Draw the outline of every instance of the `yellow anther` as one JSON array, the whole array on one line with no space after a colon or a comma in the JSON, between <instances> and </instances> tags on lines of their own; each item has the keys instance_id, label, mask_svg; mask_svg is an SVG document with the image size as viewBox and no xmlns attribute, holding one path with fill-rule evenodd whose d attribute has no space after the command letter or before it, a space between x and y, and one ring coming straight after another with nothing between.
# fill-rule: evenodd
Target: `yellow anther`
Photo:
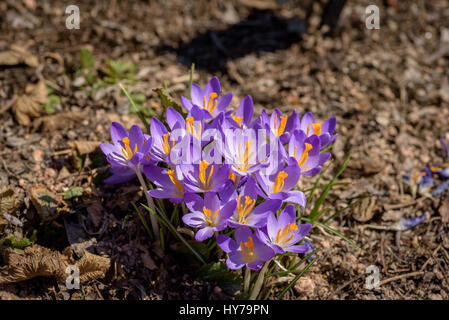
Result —
<instances>
[{"instance_id":1,"label":"yellow anther","mask_svg":"<svg viewBox=\"0 0 449 320\"><path fill-rule=\"evenodd\" d=\"M235 182L236 176L232 171L231 169L228 177L228 179L229 179Z\"/></svg>"},{"instance_id":2,"label":"yellow anther","mask_svg":"<svg viewBox=\"0 0 449 320\"><path fill-rule=\"evenodd\" d=\"M201 136L202 129L202 125L200 122L198 130L195 129L194 124L194 119L193 117L189 117L187 118L186 119L186 130L197 138L199 139Z\"/></svg>"},{"instance_id":3,"label":"yellow anther","mask_svg":"<svg viewBox=\"0 0 449 320\"><path fill-rule=\"evenodd\" d=\"M285 238L293 231L298 230L298 228L296 224L294 223L289 223L283 228L279 228L276 237L276 243L283 244L284 244L291 240L295 234L291 234L286 240Z\"/></svg>"},{"instance_id":4,"label":"yellow anther","mask_svg":"<svg viewBox=\"0 0 449 320\"><path fill-rule=\"evenodd\" d=\"M238 149L239 164L238 169L241 171L246 172L251 167L248 164L254 155L255 151L250 152L251 149L254 142L250 140L245 142L245 148L243 153L243 157L242 159L241 148L241 144L239 144Z\"/></svg>"},{"instance_id":5,"label":"yellow anther","mask_svg":"<svg viewBox=\"0 0 449 320\"><path fill-rule=\"evenodd\" d=\"M273 189L273 193L276 193L281 192L284 186L284 181L288 176L287 172L281 171L277 174L275 181L275 183Z\"/></svg>"},{"instance_id":6,"label":"yellow anther","mask_svg":"<svg viewBox=\"0 0 449 320\"><path fill-rule=\"evenodd\" d=\"M181 193L185 192L181 184L177 178L174 170L168 170L167 173L169 177L172 182Z\"/></svg>"},{"instance_id":7,"label":"yellow anther","mask_svg":"<svg viewBox=\"0 0 449 320\"><path fill-rule=\"evenodd\" d=\"M314 134L318 135L318 137L321 133L321 124L317 123L313 123L315 124L312 124L314 132Z\"/></svg>"},{"instance_id":8,"label":"yellow anther","mask_svg":"<svg viewBox=\"0 0 449 320\"><path fill-rule=\"evenodd\" d=\"M241 128L242 117L234 116L232 117L235 122L237 122L237 123Z\"/></svg>"},{"instance_id":9,"label":"yellow anther","mask_svg":"<svg viewBox=\"0 0 449 320\"><path fill-rule=\"evenodd\" d=\"M164 141L162 146L165 153L167 156L170 152L170 144L168 138L169 140L169 133L165 133L164 135L163 133L163 137ZM174 141L173 142L174 144Z\"/></svg>"},{"instance_id":10,"label":"yellow anther","mask_svg":"<svg viewBox=\"0 0 449 320\"><path fill-rule=\"evenodd\" d=\"M250 196L245 196L245 203L243 206L241 200L241 195L239 195L237 199L237 209L239 216L239 223L246 224L246 219L247 215L251 212L255 205L256 201L254 198L254 200L249 197Z\"/></svg>"},{"instance_id":11,"label":"yellow anther","mask_svg":"<svg viewBox=\"0 0 449 320\"><path fill-rule=\"evenodd\" d=\"M244 255L245 256L251 258L254 254L254 243L252 238L250 235L249 240L249 241L242 243L244 242L240 242L240 246L241 250ZM246 251L244 247L248 248L246 249Z\"/></svg>"},{"instance_id":12,"label":"yellow anther","mask_svg":"<svg viewBox=\"0 0 449 320\"><path fill-rule=\"evenodd\" d=\"M217 209L215 210L213 216L211 210L204 206L203 207L203 212L206 218L206 222L213 224L215 221L218 215L219 209Z\"/></svg>"},{"instance_id":13,"label":"yellow anther","mask_svg":"<svg viewBox=\"0 0 449 320\"><path fill-rule=\"evenodd\" d=\"M276 136L280 136L284 133L288 117L286 116L280 116L281 121L280 122L279 127L277 127L277 114L275 114L274 123L274 131L276 135Z\"/></svg>"},{"instance_id":14,"label":"yellow anther","mask_svg":"<svg viewBox=\"0 0 449 320\"><path fill-rule=\"evenodd\" d=\"M202 183L206 188L209 186L211 178L213 173L214 168L214 164L210 166L209 174L206 181L206 171L209 166L209 163L204 160L201 160L199 164L199 178Z\"/></svg>"},{"instance_id":15,"label":"yellow anther","mask_svg":"<svg viewBox=\"0 0 449 320\"><path fill-rule=\"evenodd\" d=\"M203 109L205 109L211 113L213 112L217 104L218 100L219 99L215 99L218 97L217 93L213 92L212 92L207 103L207 106L206 103L205 96L203 96Z\"/></svg>"},{"instance_id":16,"label":"yellow anther","mask_svg":"<svg viewBox=\"0 0 449 320\"><path fill-rule=\"evenodd\" d=\"M298 158L298 163L299 167L302 167L305 163L308 158L308 152L312 149L312 145L308 143L305 143L305 148L300 158L299 160ZM297 160L297 157L296 152L297 148L295 145L294 154L294 156Z\"/></svg>"},{"instance_id":17,"label":"yellow anther","mask_svg":"<svg viewBox=\"0 0 449 320\"><path fill-rule=\"evenodd\" d=\"M134 149L134 153L131 149L129 143L130 145L130 141L128 137L124 137L122 141L124 144L126 149L122 148L122 152L127 159L130 160L137 151L137 144L135 144Z\"/></svg>"},{"instance_id":18,"label":"yellow anther","mask_svg":"<svg viewBox=\"0 0 449 320\"><path fill-rule=\"evenodd\" d=\"M321 133L321 124L319 123L313 123L309 122L308 127L307 125L306 135L309 136L310 126L312 123L313 133L314 134L315 134L319 136Z\"/></svg>"}]
</instances>

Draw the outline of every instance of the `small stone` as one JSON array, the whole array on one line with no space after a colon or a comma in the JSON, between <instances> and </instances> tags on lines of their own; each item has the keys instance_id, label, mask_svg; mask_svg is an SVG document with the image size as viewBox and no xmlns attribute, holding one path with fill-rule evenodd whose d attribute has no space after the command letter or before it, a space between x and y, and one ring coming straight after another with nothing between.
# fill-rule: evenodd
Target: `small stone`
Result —
<instances>
[{"instance_id":1,"label":"small stone","mask_svg":"<svg viewBox=\"0 0 449 320\"><path fill-rule=\"evenodd\" d=\"M43 151L41 150L34 150L32 154L33 160L36 162L42 162L43 160Z\"/></svg>"}]
</instances>

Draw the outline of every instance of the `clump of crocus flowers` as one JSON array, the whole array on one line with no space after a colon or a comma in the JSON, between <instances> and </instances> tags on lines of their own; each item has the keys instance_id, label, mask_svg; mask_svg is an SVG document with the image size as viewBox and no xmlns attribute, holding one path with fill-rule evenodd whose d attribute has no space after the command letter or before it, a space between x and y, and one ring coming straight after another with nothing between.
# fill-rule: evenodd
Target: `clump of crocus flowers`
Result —
<instances>
[{"instance_id":1,"label":"clump of crocus flowers","mask_svg":"<svg viewBox=\"0 0 449 320\"><path fill-rule=\"evenodd\" d=\"M181 97L181 104L185 109L187 117L169 107L166 111L166 125L156 118L151 121L149 135L143 133L139 126L135 125L128 131L116 121L111 126L111 136L113 144L103 143L101 148L111 166L112 176L104 181L109 184L127 182L137 176L145 189L149 206L154 206L152 198L168 199L176 205L182 205L185 210L182 221L196 231L195 240L203 241L214 236L219 247L227 254L226 266L231 269L238 269L244 266L252 270L258 270L275 256L286 252L299 253L307 252L310 246L303 243L311 228L311 224L298 224L298 215L306 206L306 196L298 188L298 180L317 174L331 155L322 150L335 140L336 117L332 117L323 123L318 122L310 112L301 117L295 110L288 116L276 108L269 117L264 109L259 117L254 118L253 100L249 95L243 99L235 110L228 108L233 98L233 93L222 94L219 80L214 76L203 89L198 84L192 84L189 98ZM143 173L155 187L148 191L142 178ZM156 233L157 221L152 221Z\"/></svg>"}]
</instances>

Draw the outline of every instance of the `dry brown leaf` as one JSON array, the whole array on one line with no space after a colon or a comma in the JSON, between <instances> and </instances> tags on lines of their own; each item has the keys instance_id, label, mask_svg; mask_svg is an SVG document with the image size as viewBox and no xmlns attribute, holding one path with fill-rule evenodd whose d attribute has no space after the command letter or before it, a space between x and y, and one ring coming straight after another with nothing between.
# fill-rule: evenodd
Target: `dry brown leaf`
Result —
<instances>
[{"instance_id":1,"label":"dry brown leaf","mask_svg":"<svg viewBox=\"0 0 449 320\"><path fill-rule=\"evenodd\" d=\"M79 268L80 274L80 282L83 283L92 280L104 277L110 265L110 258L95 255L85 251L83 256L79 261L75 261L72 257L73 252L69 246L63 254L38 245L34 245L24 249L23 251L9 248L5 251L5 255L6 265L0 268L0 284L16 282L27 280L38 276L51 277L55 277L59 282L64 282L68 276L66 270L69 265L75 265Z\"/></svg>"},{"instance_id":2,"label":"dry brown leaf","mask_svg":"<svg viewBox=\"0 0 449 320\"><path fill-rule=\"evenodd\" d=\"M48 92L45 83L42 81L40 81L36 84L31 84L27 85L24 95L17 98L12 106L13 111L17 121L23 126L27 126L31 123L31 119L38 117L45 113L45 110L40 105L47 102L47 98Z\"/></svg>"},{"instance_id":3,"label":"dry brown leaf","mask_svg":"<svg viewBox=\"0 0 449 320\"><path fill-rule=\"evenodd\" d=\"M67 112L65 113L59 113L54 115L46 116L39 118L34 120L33 127L34 131L38 129L42 126L42 130L50 132L64 128L66 128L70 122L79 122L85 119L85 115L73 112Z\"/></svg>"},{"instance_id":4,"label":"dry brown leaf","mask_svg":"<svg viewBox=\"0 0 449 320\"><path fill-rule=\"evenodd\" d=\"M441 215L443 223L449 223L449 198L445 198L447 199L444 199L442 204L440 208L439 209L439 214Z\"/></svg>"},{"instance_id":5,"label":"dry brown leaf","mask_svg":"<svg viewBox=\"0 0 449 320\"><path fill-rule=\"evenodd\" d=\"M58 207L59 209L64 205L62 199L51 192L43 186L33 186L28 189L28 195L43 221L50 221L57 217L59 213Z\"/></svg>"},{"instance_id":6,"label":"dry brown leaf","mask_svg":"<svg viewBox=\"0 0 449 320\"><path fill-rule=\"evenodd\" d=\"M94 141L76 140L78 141L69 142L69 145L73 148L77 150L80 155L88 154L93 152L98 148L101 143L101 141Z\"/></svg>"},{"instance_id":7,"label":"dry brown leaf","mask_svg":"<svg viewBox=\"0 0 449 320\"><path fill-rule=\"evenodd\" d=\"M90 281L96 279L104 277L110 265L110 259L105 257L99 256L85 251L83 256L80 261L76 263L80 271L80 282L82 283Z\"/></svg>"},{"instance_id":8,"label":"dry brown leaf","mask_svg":"<svg viewBox=\"0 0 449 320\"><path fill-rule=\"evenodd\" d=\"M141 258L145 267L150 270L154 270L158 269L158 268L154 261L147 250L145 250L144 253L141 254Z\"/></svg>"},{"instance_id":9,"label":"dry brown leaf","mask_svg":"<svg viewBox=\"0 0 449 320\"><path fill-rule=\"evenodd\" d=\"M8 221L2 217L4 216L2 215L0 215L0 232L4 232L4 230L8 224Z\"/></svg>"},{"instance_id":10,"label":"dry brown leaf","mask_svg":"<svg viewBox=\"0 0 449 320\"><path fill-rule=\"evenodd\" d=\"M39 63L37 57L30 53L24 48L20 46L12 44L9 50L0 52L0 65L16 65L24 63L31 67L37 67Z\"/></svg>"},{"instance_id":11,"label":"dry brown leaf","mask_svg":"<svg viewBox=\"0 0 449 320\"><path fill-rule=\"evenodd\" d=\"M22 195L20 194L14 189L8 186L0 186L0 214L6 213L11 214L12 214L17 211L20 207L22 202Z\"/></svg>"},{"instance_id":12,"label":"dry brown leaf","mask_svg":"<svg viewBox=\"0 0 449 320\"><path fill-rule=\"evenodd\" d=\"M376 207L377 197L372 197L366 198L364 199L354 207L352 214L352 217L356 220L360 222L366 222L373 218L374 215L376 211Z\"/></svg>"}]
</instances>

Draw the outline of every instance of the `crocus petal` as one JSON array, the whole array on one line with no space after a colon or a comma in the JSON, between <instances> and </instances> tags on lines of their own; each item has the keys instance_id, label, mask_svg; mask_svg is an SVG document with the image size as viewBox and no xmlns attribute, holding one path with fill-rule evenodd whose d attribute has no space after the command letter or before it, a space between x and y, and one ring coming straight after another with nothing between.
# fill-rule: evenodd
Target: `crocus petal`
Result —
<instances>
[{"instance_id":1,"label":"crocus petal","mask_svg":"<svg viewBox=\"0 0 449 320\"><path fill-rule=\"evenodd\" d=\"M121 141L123 138L128 136L128 132L120 123L116 122L112 122L111 125L110 132L111 130L111 137L112 141L114 144L118 141Z\"/></svg>"},{"instance_id":2,"label":"crocus petal","mask_svg":"<svg viewBox=\"0 0 449 320\"><path fill-rule=\"evenodd\" d=\"M116 146L109 143L101 143L100 146L100 148L105 155L107 155L115 151L117 152L118 151Z\"/></svg>"},{"instance_id":3,"label":"crocus petal","mask_svg":"<svg viewBox=\"0 0 449 320\"><path fill-rule=\"evenodd\" d=\"M248 241L248 238L253 235L250 229L250 228L244 226L237 229L236 230L234 235L237 243L244 242Z\"/></svg>"},{"instance_id":4,"label":"crocus petal","mask_svg":"<svg viewBox=\"0 0 449 320\"><path fill-rule=\"evenodd\" d=\"M203 95L204 95L203 91L199 85L194 83L193 83L191 87L191 92L190 90L191 95L190 95L192 103L198 106L202 107L203 105ZM207 101L206 102L207 104Z\"/></svg>"},{"instance_id":5,"label":"crocus petal","mask_svg":"<svg viewBox=\"0 0 449 320\"><path fill-rule=\"evenodd\" d=\"M257 270L261 269L261 268L263 265L264 264L260 261L255 261L251 263L246 264L248 265L246 266L252 270Z\"/></svg>"},{"instance_id":6,"label":"crocus petal","mask_svg":"<svg viewBox=\"0 0 449 320\"><path fill-rule=\"evenodd\" d=\"M166 113L166 119L169 126L171 130L175 129L176 127L180 128L182 127L183 129L185 125L185 121L181 114L172 108L170 107L168 107ZM177 125L178 123L178 127Z\"/></svg>"},{"instance_id":7,"label":"crocus petal","mask_svg":"<svg viewBox=\"0 0 449 320\"><path fill-rule=\"evenodd\" d=\"M216 113L224 112L226 109L230 104L233 98L233 93L228 93L228 94L221 96L218 100L217 105L214 111L216 110Z\"/></svg>"},{"instance_id":8,"label":"crocus petal","mask_svg":"<svg viewBox=\"0 0 449 320\"><path fill-rule=\"evenodd\" d=\"M228 268L234 270L242 268L244 265L241 259L237 259L237 255L232 255L232 259L231 256L226 260L226 264Z\"/></svg>"},{"instance_id":9,"label":"crocus petal","mask_svg":"<svg viewBox=\"0 0 449 320\"><path fill-rule=\"evenodd\" d=\"M190 213L183 216L182 217L183 222L187 225L192 227L197 228L201 227L205 225L205 222L203 218L197 213Z\"/></svg>"},{"instance_id":10,"label":"crocus petal","mask_svg":"<svg viewBox=\"0 0 449 320\"><path fill-rule=\"evenodd\" d=\"M143 145L144 139L143 133L139 125L133 125L130 130L129 132L130 146L132 150L136 144L138 149L139 150L141 149Z\"/></svg>"},{"instance_id":11,"label":"crocus petal","mask_svg":"<svg viewBox=\"0 0 449 320\"><path fill-rule=\"evenodd\" d=\"M192 109L193 105L191 101L185 97L183 96L181 96L180 102L181 100L181 105L188 111L190 111Z\"/></svg>"},{"instance_id":12,"label":"crocus petal","mask_svg":"<svg viewBox=\"0 0 449 320\"><path fill-rule=\"evenodd\" d=\"M216 238L217 243L222 250L227 253L229 253L234 250L236 250L237 246L234 240L233 240L229 237L228 236L219 234Z\"/></svg>"},{"instance_id":13,"label":"crocus petal","mask_svg":"<svg viewBox=\"0 0 449 320\"><path fill-rule=\"evenodd\" d=\"M253 102L252 98L248 94L241 102L239 106L236 111L236 116L241 117L243 118L243 122L246 126L250 126L252 120L253 114Z\"/></svg>"},{"instance_id":14,"label":"crocus petal","mask_svg":"<svg viewBox=\"0 0 449 320\"><path fill-rule=\"evenodd\" d=\"M304 253L308 251L308 246L304 245L293 245L295 246L291 246L285 249L287 251L295 253Z\"/></svg>"},{"instance_id":15,"label":"crocus petal","mask_svg":"<svg viewBox=\"0 0 449 320\"><path fill-rule=\"evenodd\" d=\"M206 227L199 230L198 231L195 235L195 239L199 242L201 242L213 236L214 235L214 231L213 228L207 227Z\"/></svg>"}]
</instances>

